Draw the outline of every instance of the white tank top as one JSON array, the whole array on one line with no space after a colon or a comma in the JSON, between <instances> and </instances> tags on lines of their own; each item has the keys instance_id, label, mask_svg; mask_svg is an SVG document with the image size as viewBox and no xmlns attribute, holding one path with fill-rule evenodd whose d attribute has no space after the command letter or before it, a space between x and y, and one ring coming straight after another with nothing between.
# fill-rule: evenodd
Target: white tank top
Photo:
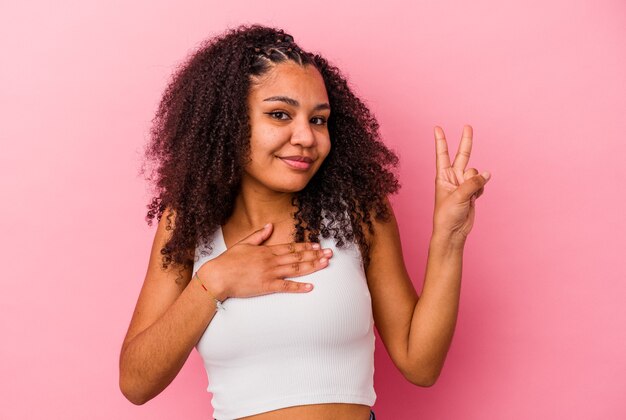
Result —
<instances>
[{"instance_id":1,"label":"white tank top","mask_svg":"<svg viewBox=\"0 0 626 420\"><path fill-rule=\"evenodd\" d=\"M375 338L370 294L365 277L360 251L354 242L337 249L333 238L325 239L320 237L322 248L332 248L333 254L327 267L314 273L291 279L314 284L313 291L303 293L278 293L248 298L230 298L224 301L224 309L218 310L196 346L204 362L208 378L208 391L212 393L213 416L218 420L229 420L292 406L325 403L351 403L372 406L376 399L373 383ZM213 238L213 250L210 255L201 257L197 247L194 273L207 261L216 257L226 250L222 231L219 226Z\"/></svg>"}]
</instances>

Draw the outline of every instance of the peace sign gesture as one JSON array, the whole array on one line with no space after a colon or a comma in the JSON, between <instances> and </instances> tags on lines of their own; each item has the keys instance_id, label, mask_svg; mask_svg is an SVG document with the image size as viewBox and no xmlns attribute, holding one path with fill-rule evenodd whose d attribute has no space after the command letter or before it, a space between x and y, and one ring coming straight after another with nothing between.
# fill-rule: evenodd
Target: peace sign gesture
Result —
<instances>
[{"instance_id":1,"label":"peace sign gesture","mask_svg":"<svg viewBox=\"0 0 626 420\"><path fill-rule=\"evenodd\" d=\"M479 175L475 168L466 169L470 157L473 140L473 131L471 126L465 125L458 150L452 165L449 158L447 142L443 130L436 125L434 129L436 149L435 205L433 223L433 234L452 240L455 244L463 245L472 228L475 214L475 201L484 191L484 187L491 175L486 171Z\"/></svg>"}]
</instances>

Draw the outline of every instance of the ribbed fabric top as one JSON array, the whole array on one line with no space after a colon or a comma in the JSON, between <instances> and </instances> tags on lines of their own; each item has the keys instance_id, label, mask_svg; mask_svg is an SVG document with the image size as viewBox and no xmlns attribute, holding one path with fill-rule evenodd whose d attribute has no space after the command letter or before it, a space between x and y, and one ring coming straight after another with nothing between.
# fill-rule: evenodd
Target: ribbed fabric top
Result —
<instances>
[{"instance_id":1,"label":"ribbed fabric top","mask_svg":"<svg viewBox=\"0 0 626 420\"><path fill-rule=\"evenodd\" d=\"M376 399L373 383L375 335L370 295L358 246L352 243L343 248L337 248L333 239L321 239L322 248L332 248L333 254L327 267L314 273L291 279L314 284L313 291L304 293L278 293L248 298L229 298L224 303L224 310L218 310L196 347L204 362L209 382L207 390L213 394L214 417L219 420L229 420L291 406L324 403L351 403L372 406ZM197 247L194 273L207 261L218 256L226 250L222 230L218 226L213 241L211 255L200 257Z\"/></svg>"}]
</instances>

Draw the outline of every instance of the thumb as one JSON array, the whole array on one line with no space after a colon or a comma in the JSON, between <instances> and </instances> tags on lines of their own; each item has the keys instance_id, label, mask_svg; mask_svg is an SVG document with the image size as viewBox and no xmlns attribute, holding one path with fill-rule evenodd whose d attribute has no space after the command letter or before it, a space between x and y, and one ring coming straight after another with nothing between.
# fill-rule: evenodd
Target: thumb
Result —
<instances>
[{"instance_id":1,"label":"thumb","mask_svg":"<svg viewBox=\"0 0 626 420\"><path fill-rule=\"evenodd\" d=\"M252 233L252 234L240 241L240 243L255 245L259 245L269 238L271 235L273 230L273 226L270 222L262 228Z\"/></svg>"},{"instance_id":2,"label":"thumb","mask_svg":"<svg viewBox=\"0 0 626 420\"><path fill-rule=\"evenodd\" d=\"M457 195L459 195L460 201L469 201L471 197L481 189L488 181L491 176L489 172L483 172L483 174L473 176L465 180L457 190Z\"/></svg>"}]
</instances>

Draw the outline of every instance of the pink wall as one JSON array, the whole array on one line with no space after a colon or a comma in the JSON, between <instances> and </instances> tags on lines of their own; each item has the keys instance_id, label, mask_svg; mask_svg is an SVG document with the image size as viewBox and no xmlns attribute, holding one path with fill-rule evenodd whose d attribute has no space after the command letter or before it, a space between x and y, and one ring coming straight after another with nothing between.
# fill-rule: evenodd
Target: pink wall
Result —
<instances>
[{"instance_id":1,"label":"pink wall","mask_svg":"<svg viewBox=\"0 0 626 420\"><path fill-rule=\"evenodd\" d=\"M374 408L381 419L626 419L626 361L624 170L626 119L626 5L621 1L472 1L464 5L451 1L342 2L325 0L311 3L212 2L116 1L14 2L0 7L1 84L0 171L3 271L0 295L0 419L209 419L211 412L205 374L195 351L173 385L142 408L133 406L118 392L118 353L145 271L154 232L143 221L148 196L144 181L137 175L140 155L157 101L174 66L203 38L236 24L256 22L283 26L306 48L321 51L341 67L379 118L386 142L400 154L403 189L394 200L408 265L417 289L421 286L432 219L435 159L432 126L443 126L455 154L464 122L474 126L475 142L470 165L494 175L477 204L477 219L465 252L462 300L456 335L440 381L428 390L409 385L395 369L381 342L377 342L375 382L378 398Z\"/></svg>"}]
</instances>

